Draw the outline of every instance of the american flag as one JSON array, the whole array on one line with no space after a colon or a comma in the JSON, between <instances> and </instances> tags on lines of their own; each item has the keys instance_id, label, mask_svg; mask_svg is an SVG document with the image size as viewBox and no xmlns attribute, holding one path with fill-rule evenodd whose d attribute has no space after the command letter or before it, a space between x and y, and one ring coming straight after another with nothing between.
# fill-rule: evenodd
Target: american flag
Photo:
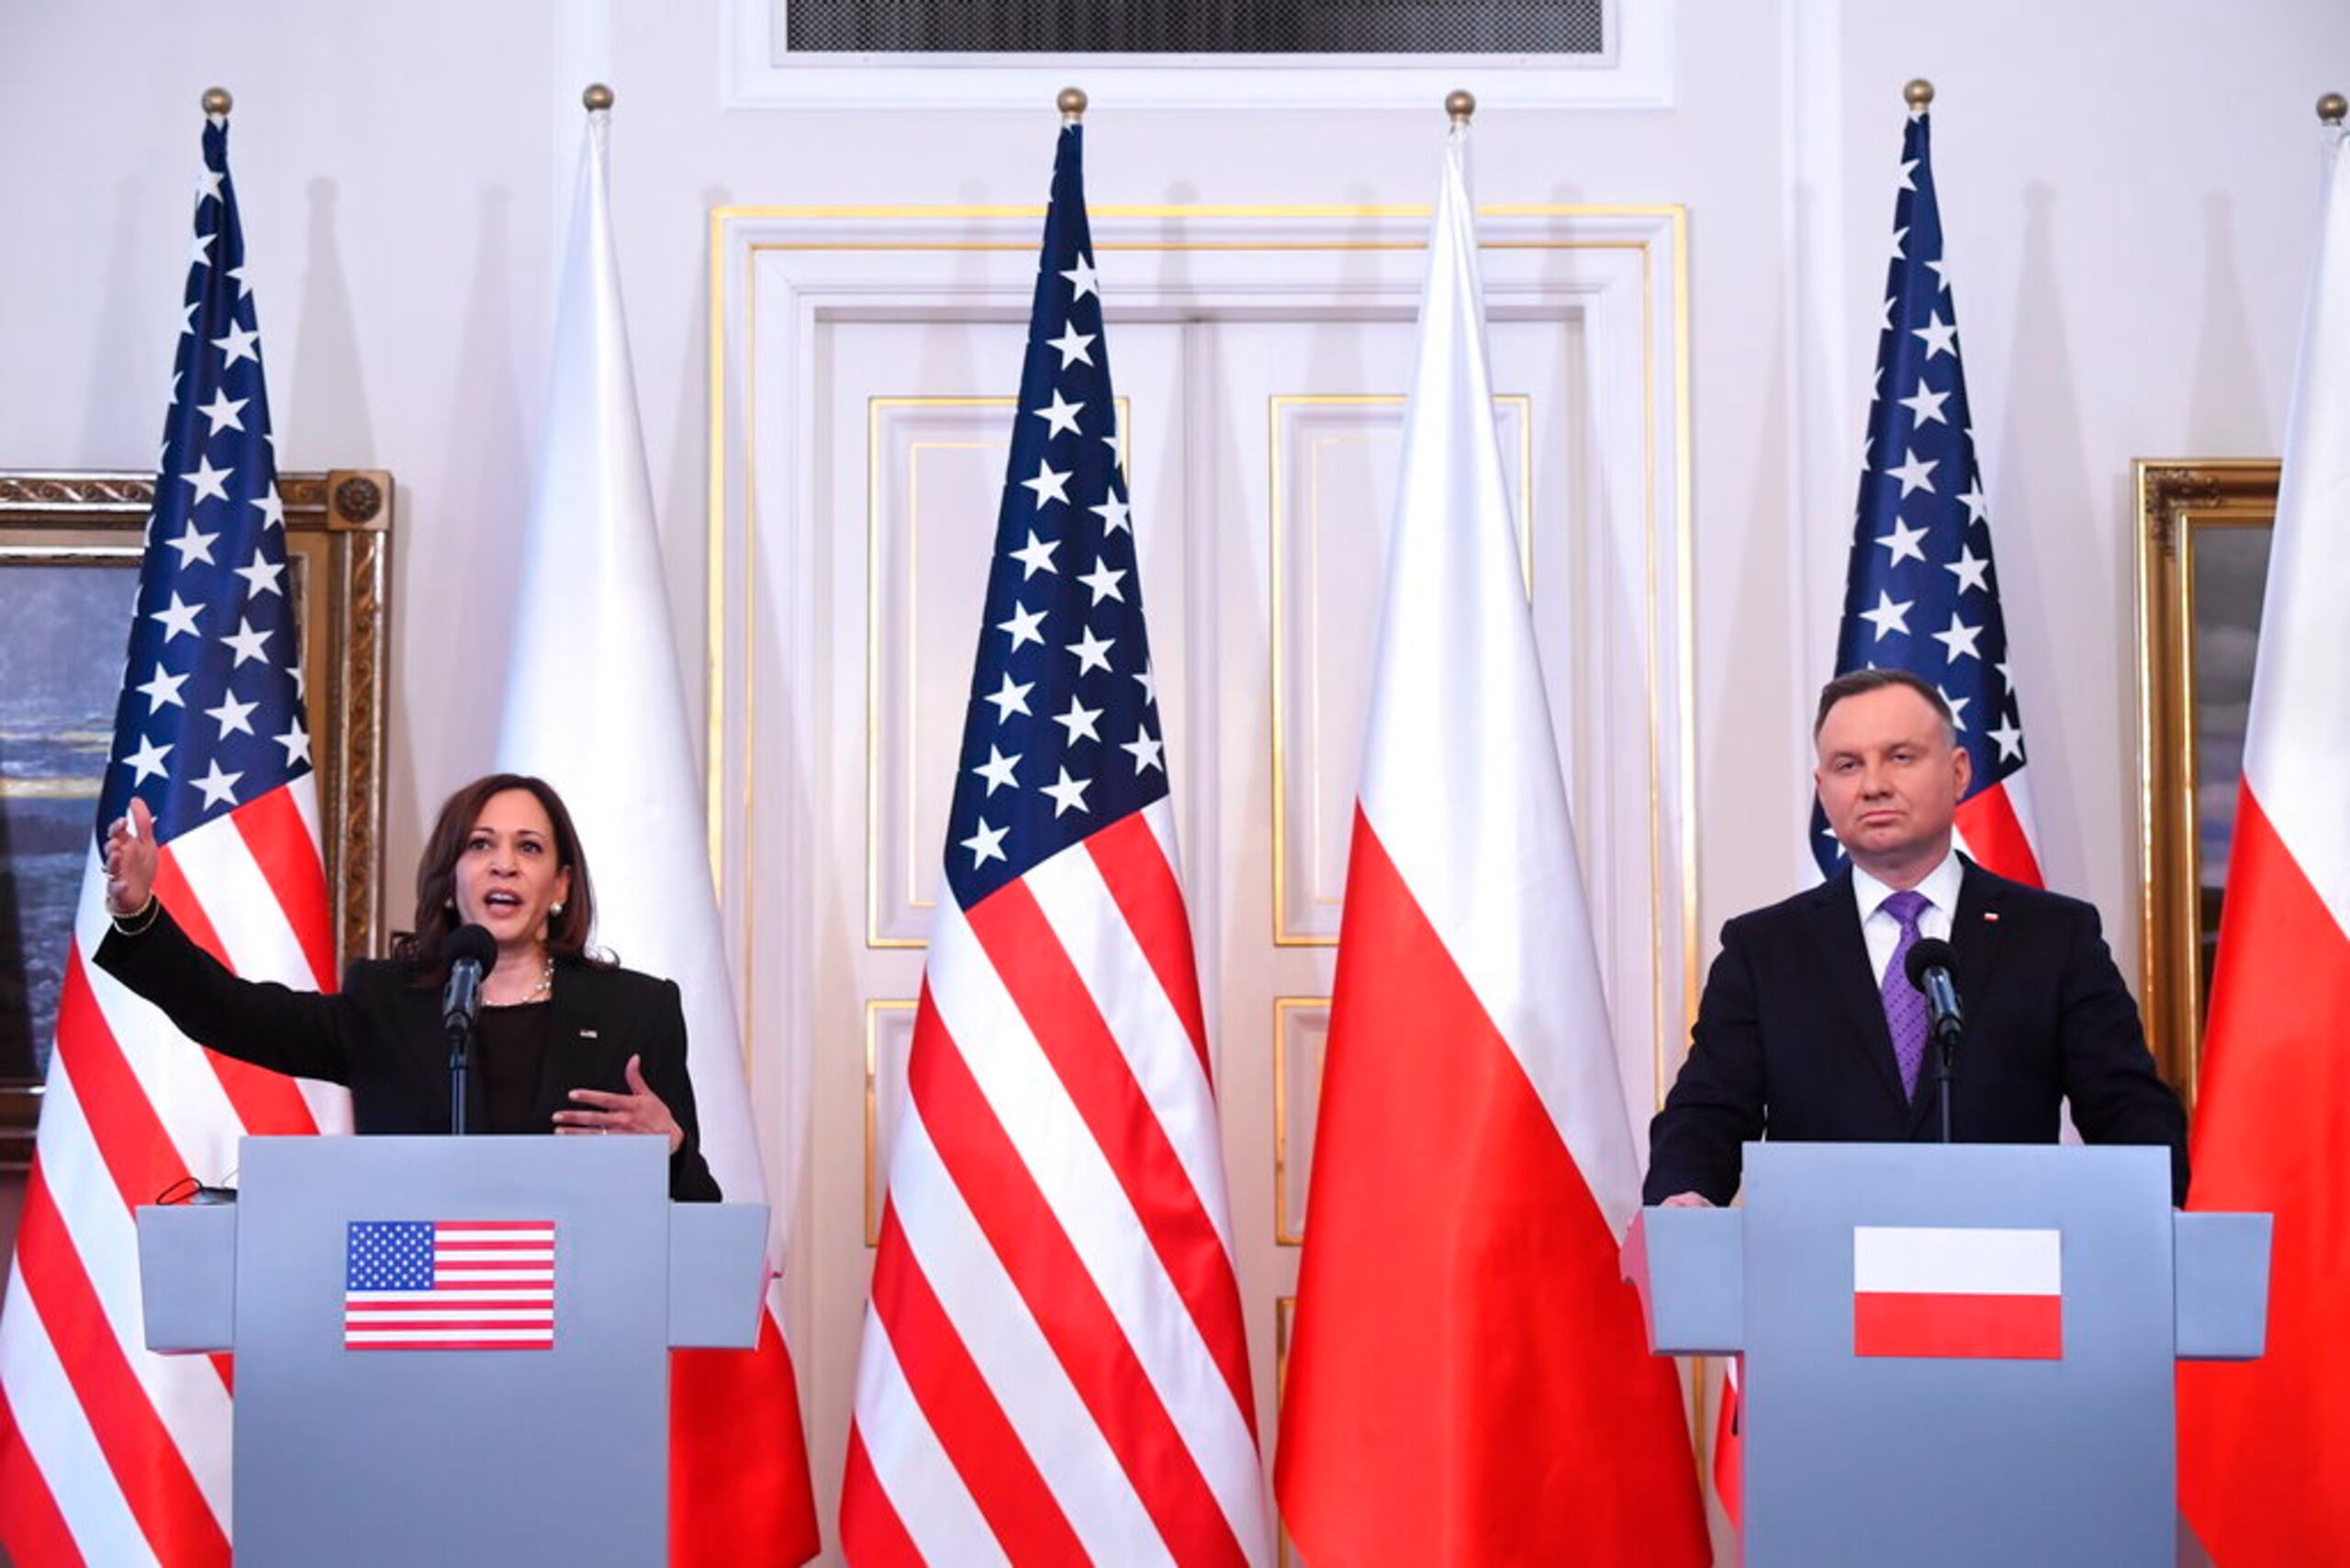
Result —
<instances>
[{"instance_id":1,"label":"american flag","mask_svg":"<svg viewBox=\"0 0 2350 1568\"><path fill-rule=\"evenodd\" d=\"M299 669L299 651L251 283L228 165L226 117L212 116L206 128L174 385L144 554L110 763L100 794L0 1338L0 1539L23 1568L74 1562L221 1564L229 1560L229 1386L225 1361L156 1357L144 1350L132 1210L193 1173L216 1182L233 1171L240 1135L348 1129L344 1095L210 1056L88 961L107 929L97 837L136 795L151 807L162 857L156 891L185 931L243 976L330 990L335 962Z\"/></svg>"},{"instance_id":2,"label":"american flag","mask_svg":"<svg viewBox=\"0 0 2350 1568\"><path fill-rule=\"evenodd\" d=\"M1972 756L1972 780L1957 814L1958 837L1971 857L1994 873L2036 886L2042 883L2025 774L2027 760L1963 370L1930 155L1930 115L1913 106L1903 140L1885 309L1836 663L1837 673L1878 666L1908 669L1939 689L1955 712L1959 742ZM1815 803L1812 845L1823 875L1835 875L1844 853Z\"/></svg>"},{"instance_id":3,"label":"american flag","mask_svg":"<svg viewBox=\"0 0 2350 1568\"><path fill-rule=\"evenodd\" d=\"M945 884L930 946L865 1328L842 1507L842 1541L856 1562L1265 1563L1271 1555L1204 1023L1178 866L1169 787L1081 178L1081 129L1062 129L946 845Z\"/></svg>"},{"instance_id":4,"label":"american flag","mask_svg":"<svg viewBox=\"0 0 2350 1568\"><path fill-rule=\"evenodd\" d=\"M554 1342L555 1226L549 1221L352 1221L347 1223L344 1347L358 1350L551 1349Z\"/></svg>"}]
</instances>

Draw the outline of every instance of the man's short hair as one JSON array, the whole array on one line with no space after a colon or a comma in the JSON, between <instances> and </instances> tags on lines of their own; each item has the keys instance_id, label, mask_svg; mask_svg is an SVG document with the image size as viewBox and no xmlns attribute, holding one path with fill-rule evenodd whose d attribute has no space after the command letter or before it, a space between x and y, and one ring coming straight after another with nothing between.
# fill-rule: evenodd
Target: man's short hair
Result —
<instances>
[{"instance_id":1,"label":"man's short hair","mask_svg":"<svg viewBox=\"0 0 2350 1568\"><path fill-rule=\"evenodd\" d=\"M1816 741L1832 707L1848 698L1891 687L1902 687L1918 694L1940 718L1949 738L1955 743L1957 729L1954 712L1941 692L1931 684L1907 669L1874 667L1847 672L1833 678L1820 689L1812 736Z\"/></svg>"}]
</instances>

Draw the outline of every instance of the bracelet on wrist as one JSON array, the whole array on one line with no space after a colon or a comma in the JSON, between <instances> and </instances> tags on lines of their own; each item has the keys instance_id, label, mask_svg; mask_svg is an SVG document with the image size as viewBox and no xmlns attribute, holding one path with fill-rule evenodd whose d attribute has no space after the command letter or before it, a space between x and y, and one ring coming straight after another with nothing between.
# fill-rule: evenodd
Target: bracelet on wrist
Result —
<instances>
[{"instance_id":1,"label":"bracelet on wrist","mask_svg":"<svg viewBox=\"0 0 2350 1568\"><path fill-rule=\"evenodd\" d=\"M152 926L160 913L160 902L151 890L140 909L129 915L116 915L109 910L109 918L114 929L120 934L130 936L142 935Z\"/></svg>"}]
</instances>

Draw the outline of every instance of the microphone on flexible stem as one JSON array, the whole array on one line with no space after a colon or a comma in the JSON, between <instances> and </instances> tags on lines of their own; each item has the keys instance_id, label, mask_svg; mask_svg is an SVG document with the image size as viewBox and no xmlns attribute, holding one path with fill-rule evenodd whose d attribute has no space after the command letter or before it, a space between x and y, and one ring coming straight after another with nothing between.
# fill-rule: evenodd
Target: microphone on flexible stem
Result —
<instances>
[{"instance_id":1,"label":"microphone on flexible stem","mask_svg":"<svg viewBox=\"0 0 2350 1568\"><path fill-rule=\"evenodd\" d=\"M480 1007L483 980L498 961L496 940L479 924L459 926L442 944L442 955L450 964L442 999L442 1025L450 1043L451 1135L463 1137L466 1131L466 1083L470 1062L471 1034Z\"/></svg>"},{"instance_id":2,"label":"microphone on flexible stem","mask_svg":"<svg viewBox=\"0 0 2350 1568\"><path fill-rule=\"evenodd\" d=\"M1906 957L1905 970L1910 984L1923 994L1929 1010L1930 1027L1939 1047L1937 1078L1940 1092L1942 1141L1947 1144L1952 1140L1952 1081L1955 1051L1964 1029L1963 1012L1953 980L1954 951L1947 942L1933 937L1915 941Z\"/></svg>"}]
</instances>

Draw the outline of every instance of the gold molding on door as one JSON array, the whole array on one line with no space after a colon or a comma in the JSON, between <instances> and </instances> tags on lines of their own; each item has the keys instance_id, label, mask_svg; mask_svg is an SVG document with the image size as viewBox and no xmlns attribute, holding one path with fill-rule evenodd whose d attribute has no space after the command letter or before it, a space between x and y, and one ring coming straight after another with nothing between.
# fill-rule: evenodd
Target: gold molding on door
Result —
<instances>
[{"instance_id":1,"label":"gold molding on door","mask_svg":"<svg viewBox=\"0 0 2350 1568\"><path fill-rule=\"evenodd\" d=\"M1292 1091L1287 1063L1287 1033L1299 1014L1319 1012L1323 1014L1326 1036L1331 998L1325 996L1281 996L1274 998L1271 1050L1273 1067L1274 1182L1275 1241L1278 1246L1295 1248L1304 1245L1303 1215L1292 1215L1288 1200L1290 1152L1290 1103ZM1313 1091L1318 1095L1318 1081Z\"/></svg>"},{"instance_id":2,"label":"gold molding on door","mask_svg":"<svg viewBox=\"0 0 2350 1568\"><path fill-rule=\"evenodd\" d=\"M1274 944L1278 947L1336 947L1337 936L1292 928L1288 921L1289 812L1287 725L1287 655L1292 630L1285 622L1286 586L1281 422L1285 409L1306 407L1400 407L1407 401L1403 394L1274 394L1268 398L1268 535L1270 556L1272 789L1271 806ZM1533 582L1532 478L1532 398L1527 394L1494 394L1492 402L1517 412L1519 442L1518 525L1521 571L1530 600ZM1323 537L1319 463L1311 469L1307 506L1309 552L1318 558ZM1319 625L1309 625L1304 645L1312 666L1307 681L1307 707L1319 712L1321 691ZM1342 891L1334 895L1317 885L1311 890L1315 902L1342 903ZM1317 457L1326 437L1318 439L1313 450ZM1320 842L1318 821L1309 842ZM1319 789L1308 794L1318 810Z\"/></svg>"},{"instance_id":3,"label":"gold molding on door","mask_svg":"<svg viewBox=\"0 0 2350 1568\"><path fill-rule=\"evenodd\" d=\"M1043 218L1041 205L721 205L709 207L709 507L706 520L709 840L713 876L722 890L728 601L726 441L730 421L728 376L729 226L778 219L864 222L889 219ZM1695 790L1693 540L1687 208L1680 204L1485 204L1477 210L1485 218L1643 218L1665 220L1673 235L1672 312L1676 454L1677 626L1680 795L1676 807L1679 855L1684 1017L1694 1017L1697 993L1696 848L1692 833ZM1644 526L1651 631L1646 650L1651 889L1662 892L1664 864L1656 614L1657 544L1654 283L1646 266L1641 269ZM1093 205L1094 219L1237 219L1427 218L1433 211L1427 204L1151 205ZM756 729L755 596L745 591L743 619L742 862L754 859ZM1102 251L1418 251L1425 241L1143 241L1103 243ZM750 258L768 251L1017 252L1034 249L1030 241L756 241L745 248ZM1652 1002L1661 1027L1651 1045L1654 1100L1662 1104L1668 1052L1680 1043L1662 1029L1666 987L1660 930L1651 936ZM738 569L745 586L757 581L755 440L744 441L744 527ZM1648 240L1547 240L1481 241L1481 250L1618 250L1648 254ZM743 885L742 1006L750 1017L757 946L754 880ZM745 378L742 414L744 432L757 430L755 375ZM756 342L756 289L746 286L742 308L746 339Z\"/></svg>"}]
</instances>

